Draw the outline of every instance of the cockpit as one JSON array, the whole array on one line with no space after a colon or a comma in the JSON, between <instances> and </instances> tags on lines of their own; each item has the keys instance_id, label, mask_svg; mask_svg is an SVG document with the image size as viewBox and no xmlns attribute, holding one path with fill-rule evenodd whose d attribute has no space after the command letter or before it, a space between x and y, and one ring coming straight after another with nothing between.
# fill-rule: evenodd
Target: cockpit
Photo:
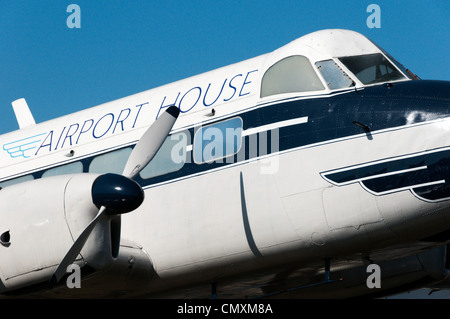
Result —
<instances>
[{"instance_id":1,"label":"cockpit","mask_svg":"<svg viewBox=\"0 0 450 319\"><path fill-rule=\"evenodd\" d=\"M360 88L366 86L389 82L412 80L411 73L382 49L361 34L346 30L325 30L315 32L300 38L275 51L269 55L266 61L266 69L261 81L260 98L283 94L300 93L305 96L312 95L350 88Z\"/></svg>"},{"instance_id":2,"label":"cockpit","mask_svg":"<svg viewBox=\"0 0 450 319\"><path fill-rule=\"evenodd\" d=\"M390 81L405 80L405 76L398 70L395 67L387 58L380 53L371 54L338 58L358 79L363 84L372 84L386 82Z\"/></svg>"}]
</instances>

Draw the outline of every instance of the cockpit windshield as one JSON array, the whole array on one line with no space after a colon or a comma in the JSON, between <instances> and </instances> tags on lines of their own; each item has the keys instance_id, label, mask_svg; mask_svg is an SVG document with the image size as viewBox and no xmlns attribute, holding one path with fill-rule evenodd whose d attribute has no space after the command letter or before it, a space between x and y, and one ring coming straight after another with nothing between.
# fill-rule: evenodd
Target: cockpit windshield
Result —
<instances>
[{"instance_id":1,"label":"cockpit windshield","mask_svg":"<svg viewBox=\"0 0 450 319\"><path fill-rule=\"evenodd\" d=\"M402 73L398 71L396 67L380 53L373 54L354 56L342 57L338 59L364 84L372 84L406 79Z\"/></svg>"}]
</instances>

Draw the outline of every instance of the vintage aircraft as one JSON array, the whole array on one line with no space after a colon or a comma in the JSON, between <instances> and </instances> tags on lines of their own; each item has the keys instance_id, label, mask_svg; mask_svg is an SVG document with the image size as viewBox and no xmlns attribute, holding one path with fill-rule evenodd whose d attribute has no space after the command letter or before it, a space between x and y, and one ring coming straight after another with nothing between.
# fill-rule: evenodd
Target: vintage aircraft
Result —
<instances>
[{"instance_id":1,"label":"vintage aircraft","mask_svg":"<svg viewBox=\"0 0 450 319\"><path fill-rule=\"evenodd\" d=\"M308 34L270 53L37 125L22 98L13 103L20 129L0 137L0 296L87 297L184 297L189 298L330 297L379 296L420 287L445 287L450 268L448 245L450 236L450 82L421 80L361 33L333 28ZM71 264L81 268L81 288L68 288ZM374 288L368 285L368 265L378 265L381 284Z\"/></svg>"}]
</instances>

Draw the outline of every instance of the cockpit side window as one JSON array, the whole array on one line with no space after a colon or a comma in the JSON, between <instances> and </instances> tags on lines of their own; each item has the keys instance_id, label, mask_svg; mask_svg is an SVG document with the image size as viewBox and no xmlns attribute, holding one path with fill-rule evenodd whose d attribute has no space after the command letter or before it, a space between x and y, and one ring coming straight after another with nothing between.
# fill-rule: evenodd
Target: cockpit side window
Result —
<instances>
[{"instance_id":1,"label":"cockpit side window","mask_svg":"<svg viewBox=\"0 0 450 319\"><path fill-rule=\"evenodd\" d=\"M356 56L342 57L338 59L360 80L363 84L372 84L405 79L405 77L380 53L375 54L371 54Z\"/></svg>"},{"instance_id":2,"label":"cockpit side window","mask_svg":"<svg viewBox=\"0 0 450 319\"><path fill-rule=\"evenodd\" d=\"M355 85L354 81L344 72L334 60L327 60L321 61L316 63L316 67L318 68L326 82L330 90L340 89L345 88L351 87Z\"/></svg>"},{"instance_id":3,"label":"cockpit side window","mask_svg":"<svg viewBox=\"0 0 450 319\"><path fill-rule=\"evenodd\" d=\"M262 79L261 88L261 97L271 96L276 94L324 90L324 86L315 72L311 64L307 58L299 55L295 55L282 59L270 67L265 73Z\"/></svg>"}]
</instances>

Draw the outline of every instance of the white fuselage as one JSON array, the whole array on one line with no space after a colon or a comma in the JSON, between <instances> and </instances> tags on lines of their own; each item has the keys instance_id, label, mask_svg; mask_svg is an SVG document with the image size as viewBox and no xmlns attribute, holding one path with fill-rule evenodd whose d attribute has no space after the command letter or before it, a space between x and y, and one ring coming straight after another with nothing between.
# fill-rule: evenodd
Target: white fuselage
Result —
<instances>
[{"instance_id":1,"label":"white fuselage","mask_svg":"<svg viewBox=\"0 0 450 319\"><path fill-rule=\"evenodd\" d=\"M450 146L450 119L446 117L382 127L369 133L359 129L350 122L338 122L346 116L342 106L359 92L364 95L368 86L355 79L351 88L329 89L318 69L311 71L324 83L316 83L317 90L302 92L288 92L261 97L262 77L273 63L304 49L312 63L342 55L381 52L375 45L363 41L337 54L339 41L325 47L331 56L319 51L320 46L313 46L314 37L289 45L275 52L79 112L0 136L0 186L63 174L121 172L128 154L147 128L169 105L176 105L181 113L172 131L171 136L184 136L179 140L184 161L181 165L139 180L145 192L145 200L137 210L122 216L121 235L121 252L128 253L127 247L138 248L151 265L149 271L161 280L175 285L210 282L248 272L319 263L325 259L344 259L348 256L363 255L390 246L431 235L448 228L449 201L426 201L416 195L410 186L376 194L364 185L365 177L341 183L328 179L329 172L369 166L416 154L420 155ZM211 164L203 160L206 147L196 154L196 135L201 129L233 119L240 119L239 143L231 158L217 156ZM30 225L35 235L46 222L42 220ZM306 107L309 102L324 109L322 114ZM153 277L146 285L146 292L153 292ZM404 118L413 118L413 111L405 111ZM353 33L342 32L342 37L354 37ZM332 114L328 123L322 120L326 114ZM350 133L341 134L339 130L345 126ZM354 108L363 107L365 103L357 101ZM11 198L12 203L20 203L21 198ZM242 149L243 157L235 154ZM221 159L226 165L216 164ZM161 167L168 163L161 160ZM208 139L212 143L217 136Z\"/></svg>"}]
</instances>

